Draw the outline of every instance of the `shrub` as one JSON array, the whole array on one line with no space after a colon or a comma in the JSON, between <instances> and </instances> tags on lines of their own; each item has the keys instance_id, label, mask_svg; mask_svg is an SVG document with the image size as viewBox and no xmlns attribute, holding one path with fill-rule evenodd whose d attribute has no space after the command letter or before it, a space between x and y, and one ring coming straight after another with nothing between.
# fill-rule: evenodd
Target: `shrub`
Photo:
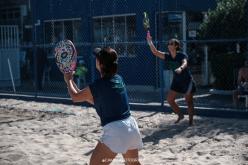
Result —
<instances>
[{"instance_id":1,"label":"shrub","mask_svg":"<svg viewBox=\"0 0 248 165\"><path fill-rule=\"evenodd\" d=\"M231 90L235 88L235 84L237 79L238 70L243 64L245 59L245 55L243 54L231 53L228 53L224 54L218 54L212 55L211 65L211 69L213 74L215 78L214 87L216 89L227 90Z\"/></svg>"}]
</instances>

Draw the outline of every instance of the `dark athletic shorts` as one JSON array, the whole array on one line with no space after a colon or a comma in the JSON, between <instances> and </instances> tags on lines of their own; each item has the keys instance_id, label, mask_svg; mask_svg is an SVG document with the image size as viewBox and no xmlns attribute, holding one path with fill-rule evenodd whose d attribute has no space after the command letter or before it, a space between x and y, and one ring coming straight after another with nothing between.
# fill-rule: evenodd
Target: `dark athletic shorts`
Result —
<instances>
[{"instance_id":1,"label":"dark athletic shorts","mask_svg":"<svg viewBox=\"0 0 248 165\"><path fill-rule=\"evenodd\" d=\"M171 86L171 88L170 89L176 92L184 94L193 93L197 92L196 91L196 86L194 80L191 80L187 82L179 81L178 81L174 79L173 80Z\"/></svg>"}]
</instances>

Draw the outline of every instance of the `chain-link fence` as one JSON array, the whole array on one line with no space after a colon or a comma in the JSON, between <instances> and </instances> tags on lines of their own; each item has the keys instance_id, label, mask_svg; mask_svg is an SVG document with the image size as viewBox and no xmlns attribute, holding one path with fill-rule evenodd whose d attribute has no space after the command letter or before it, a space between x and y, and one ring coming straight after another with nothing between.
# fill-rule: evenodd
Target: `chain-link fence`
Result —
<instances>
[{"instance_id":1,"label":"chain-link fence","mask_svg":"<svg viewBox=\"0 0 248 165\"><path fill-rule=\"evenodd\" d=\"M36 96L43 95L68 97L67 91L62 75L55 64L54 53L54 44L63 39L72 40L76 47L78 54L78 66L83 68L82 76L76 76L74 81L82 88L100 77L95 68L95 61L92 51L95 47L101 47L110 46L117 50L119 57L119 73L124 77L129 93L130 101L148 103L152 102L163 104L172 78L172 71L168 70L163 61L153 56L146 42L146 32L143 27L143 13L147 12L150 20L150 31L157 49L168 52L166 44L170 38L178 38L182 43L182 51L187 53L189 57L189 65L197 85L197 91L195 100L196 106L232 107L232 92L237 86L238 69L242 66L247 55L248 43L248 27L247 0L239 0L225 8L225 0L219 4L214 0L199 1L193 0L186 1L180 0L171 1L159 0L150 1L139 0L135 1L127 0L89 0L85 1L75 0L62 0L58 1L52 0L33 0L25 18L30 25L22 26L19 36L23 36L19 39L18 56L20 67L14 74L8 71L12 68L2 64L1 71L9 76L1 77L1 82L5 81L0 88L1 92L29 93ZM9 51L13 48L7 48L3 45L8 43L8 39L15 38L6 28L0 28L1 58L5 51ZM184 106L184 102L179 99L179 103ZM14 61L10 61L13 69ZM19 71L19 76L15 74Z\"/></svg>"}]
</instances>

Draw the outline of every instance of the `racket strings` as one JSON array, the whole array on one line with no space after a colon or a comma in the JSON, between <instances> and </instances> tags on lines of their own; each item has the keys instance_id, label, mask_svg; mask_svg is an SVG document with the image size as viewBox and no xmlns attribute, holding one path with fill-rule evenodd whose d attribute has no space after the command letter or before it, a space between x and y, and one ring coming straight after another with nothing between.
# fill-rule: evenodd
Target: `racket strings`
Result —
<instances>
[{"instance_id":1,"label":"racket strings","mask_svg":"<svg viewBox=\"0 0 248 165\"><path fill-rule=\"evenodd\" d=\"M73 44L70 40L63 40L58 43L57 44L55 48L55 53L56 63L59 68L61 72L66 73L74 71L76 66L77 55L76 50Z\"/></svg>"}]
</instances>

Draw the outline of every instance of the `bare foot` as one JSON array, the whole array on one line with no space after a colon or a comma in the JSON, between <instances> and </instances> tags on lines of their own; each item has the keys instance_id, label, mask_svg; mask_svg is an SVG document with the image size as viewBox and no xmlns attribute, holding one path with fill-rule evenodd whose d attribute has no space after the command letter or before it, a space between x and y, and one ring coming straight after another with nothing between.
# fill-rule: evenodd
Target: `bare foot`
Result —
<instances>
[{"instance_id":1,"label":"bare foot","mask_svg":"<svg viewBox=\"0 0 248 165\"><path fill-rule=\"evenodd\" d=\"M184 115L182 114L178 114L178 118L175 122L175 124L179 123L180 121L180 120L184 119Z\"/></svg>"},{"instance_id":2,"label":"bare foot","mask_svg":"<svg viewBox=\"0 0 248 165\"><path fill-rule=\"evenodd\" d=\"M193 126L194 125L193 120L189 120L189 126Z\"/></svg>"}]
</instances>

